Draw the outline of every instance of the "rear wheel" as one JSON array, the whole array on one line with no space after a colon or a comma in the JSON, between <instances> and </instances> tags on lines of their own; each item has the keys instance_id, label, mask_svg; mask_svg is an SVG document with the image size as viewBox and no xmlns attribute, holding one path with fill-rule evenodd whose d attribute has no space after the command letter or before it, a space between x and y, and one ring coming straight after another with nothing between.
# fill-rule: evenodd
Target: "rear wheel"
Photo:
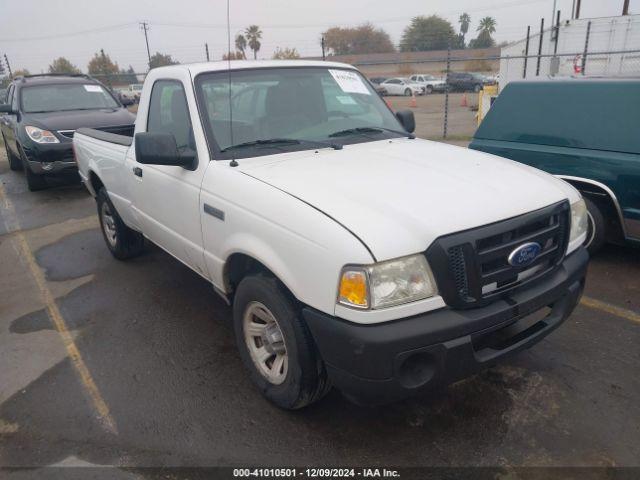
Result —
<instances>
[{"instance_id":1,"label":"rear wheel","mask_svg":"<svg viewBox=\"0 0 640 480\"><path fill-rule=\"evenodd\" d=\"M144 238L142 234L127 227L119 216L117 212L109 198L104 187L99 190L96 198L99 218L101 228L105 242L108 248L114 257L120 260L132 258L140 254L144 249Z\"/></svg>"},{"instance_id":2,"label":"rear wheel","mask_svg":"<svg viewBox=\"0 0 640 480\"><path fill-rule=\"evenodd\" d=\"M21 159L12 152L11 151L5 138L3 134L2 136L3 141L5 148L6 154L9 164L11 170L16 171L22 170L23 167Z\"/></svg>"},{"instance_id":3,"label":"rear wheel","mask_svg":"<svg viewBox=\"0 0 640 480\"><path fill-rule=\"evenodd\" d=\"M596 253L603 247L606 242L607 235L605 218L599 205L590 199L585 197L584 199L587 207L588 224L587 237L584 244L591 256Z\"/></svg>"},{"instance_id":4,"label":"rear wheel","mask_svg":"<svg viewBox=\"0 0 640 480\"><path fill-rule=\"evenodd\" d=\"M244 278L237 287L233 307L234 327L237 345L244 365L248 369L252 380L266 398L283 409L300 409L320 399L331 389L323 363L317 351L309 330L300 316L300 311L282 285L274 277L258 273Z\"/></svg>"},{"instance_id":5,"label":"rear wheel","mask_svg":"<svg viewBox=\"0 0 640 480\"><path fill-rule=\"evenodd\" d=\"M407 88L406 90L405 88L404 95L407 96L411 96L412 94L411 89Z\"/></svg>"},{"instance_id":6,"label":"rear wheel","mask_svg":"<svg viewBox=\"0 0 640 480\"><path fill-rule=\"evenodd\" d=\"M475 86L474 84L473 90L475 93L479 93L482 89L482 86L478 84L476 84Z\"/></svg>"}]
</instances>

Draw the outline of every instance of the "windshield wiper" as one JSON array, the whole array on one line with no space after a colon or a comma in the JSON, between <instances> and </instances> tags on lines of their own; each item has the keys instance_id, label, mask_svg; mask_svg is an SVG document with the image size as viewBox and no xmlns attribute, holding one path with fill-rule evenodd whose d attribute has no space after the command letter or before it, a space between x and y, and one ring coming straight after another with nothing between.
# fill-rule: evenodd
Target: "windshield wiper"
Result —
<instances>
[{"instance_id":1,"label":"windshield wiper","mask_svg":"<svg viewBox=\"0 0 640 480\"><path fill-rule=\"evenodd\" d=\"M258 140L245 142L229 146L221 150L221 152L225 152L237 149L264 146L270 147L268 146L276 147L286 145L308 145L328 147L338 150L342 149L342 145L335 143L316 141L311 141L286 138L274 138L270 139L260 139Z\"/></svg>"},{"instance_id":2,"label":"windshield wiper","mask_svg":"<svg viewBox=\"0 0 640 480\"><path fill-rule=\"evenodd\" d=\"M329 137L337 137L358 134L365 136L369 138L374 138L366 134L373 133L381 133L385 131L398 134L412 139L416 138L414 134L408 132L391 129L384 127L356 127L335 132L329 135Z\"/></svg>"}]
</instances>

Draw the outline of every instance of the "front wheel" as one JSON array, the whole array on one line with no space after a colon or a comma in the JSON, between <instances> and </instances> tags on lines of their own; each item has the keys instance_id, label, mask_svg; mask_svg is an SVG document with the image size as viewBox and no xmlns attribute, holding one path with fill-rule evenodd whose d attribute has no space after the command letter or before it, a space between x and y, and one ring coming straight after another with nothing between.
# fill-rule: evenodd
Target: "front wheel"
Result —
<instances>
[{"instance_id":1,"label":"front wheel","mask_svg":"<svg viewBox=\"0 0 640 480\"><path fill-rule=\"evenodd\" d=\"M407 88L406 90L405 88L404 95L407 96L411 96L412 94L412 93L411 89Z\"/></svg>"},{"instance_id":2,"label":"front wheel","mask_svg":"<svg viewBox=\"0 0 640 480\"><path fill-rule=\"evenodd\" d=\"M249 372L252 380L266 398L279 407L286 409L300 409L322 398L329 391L330 386L323 363L317 351L310 333L293 301L278 280L265 274L255 274L244 278L237 287L233 305L233 315L235 336L242 360Z\"/></svg>"},{"instance_id":3,"label":"front wheel","mask_svg":"<svg viewBox=\"0 0 640 480\"><path fill-rule=\"evenodd\" d=\"M18 171L23 169L23 165L20 157L16 156L10 149L5 137L2 135L3 142L5 146L6 154L9 163L10 169L14 171Z\"/></svg>"},{"instance_id":4,"label":"front wheel","mask_svg":"<svg viewBox=\"0 0 640 480\"><path fill-rule=\"evenodd\" d=\"M606 242L607 233L606 230L606 221L601 209L598 204L590 199L585 197L584 199L587 207L588 226L587 233L587 237L584 245L588 250L590 255L594 255L596 253L603 247Z\"/></svg>"},{"instance_id":5,"label":"front wheel","mask_svg":"<svg viewBox=\"0 0 640 480\"><path fill-rule=\"evenodd\" d=\"M432 94L434 90L433 86L429 85L426 88L426 93L428 94Z\"/></svg>"},{"instance_id":6,"label":"front wheel","mask_svg":"<svg viewBox=\"0 0 640 480\"><path fill-rule=\"evenodd\" d=\"M125 260L139 255L144 249L144 238L142 234L127 227L121 219L109 198L105 188L104 187L99 190L97 197L97 206L100 223L101 228L105 242L112 255L119 260Z\"/></svg>"},{"instance_id":7,"label":"front wheel","mask_svg":"<svg viewBox=\"0 0 640 480\"><path fill-rule=\"evenodd\" d=\"M45 175L38 175L34 173L29 166L27 161L26 156L19 145L18 146L21 157L21 163L22 163L29 191L37 191L42 190L47 188L48 186Z\"/></svg>"}]
</instances>

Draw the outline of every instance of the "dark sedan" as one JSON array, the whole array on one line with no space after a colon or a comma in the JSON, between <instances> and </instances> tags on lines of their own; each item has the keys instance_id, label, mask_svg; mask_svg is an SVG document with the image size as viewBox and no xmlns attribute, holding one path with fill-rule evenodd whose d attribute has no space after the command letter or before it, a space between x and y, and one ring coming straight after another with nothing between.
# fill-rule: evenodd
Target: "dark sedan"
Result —
<instances>
[{"instance_id":1,"label":"dark sedan","mask_svg":"<svg viewBox=\"0 0 640 480\"><path fill-rule=\"evenodd\" d=\"M5 103L0 105L0 128L11 170L25 170L29 190L38 190L47 187L46 176L60 174L77 169L72 148L72 140L75 130L82 127L97 128L108 132L132 135L135 117L98 81L83 75L35 75L15 78L9 87Z\"/></svg>"}]
</instances>

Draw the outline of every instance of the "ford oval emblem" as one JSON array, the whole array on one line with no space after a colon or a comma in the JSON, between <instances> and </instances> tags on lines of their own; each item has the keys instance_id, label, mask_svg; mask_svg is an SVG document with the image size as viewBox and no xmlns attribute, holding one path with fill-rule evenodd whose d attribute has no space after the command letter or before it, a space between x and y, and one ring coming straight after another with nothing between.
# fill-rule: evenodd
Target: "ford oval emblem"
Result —
<instances>
[{"instance_id":1,"label":"ford oval emblem","mask_svg":"<svg viewBox=\"0 0 640 480\"><path fill-rule=\"evenodd\" d=\"M540 253L542 249L540 244L535 242L531 242L519 246L511 252L508 258L509 264L516 267L524 267L533 263Z\"/></svg>"}]
</instances>

